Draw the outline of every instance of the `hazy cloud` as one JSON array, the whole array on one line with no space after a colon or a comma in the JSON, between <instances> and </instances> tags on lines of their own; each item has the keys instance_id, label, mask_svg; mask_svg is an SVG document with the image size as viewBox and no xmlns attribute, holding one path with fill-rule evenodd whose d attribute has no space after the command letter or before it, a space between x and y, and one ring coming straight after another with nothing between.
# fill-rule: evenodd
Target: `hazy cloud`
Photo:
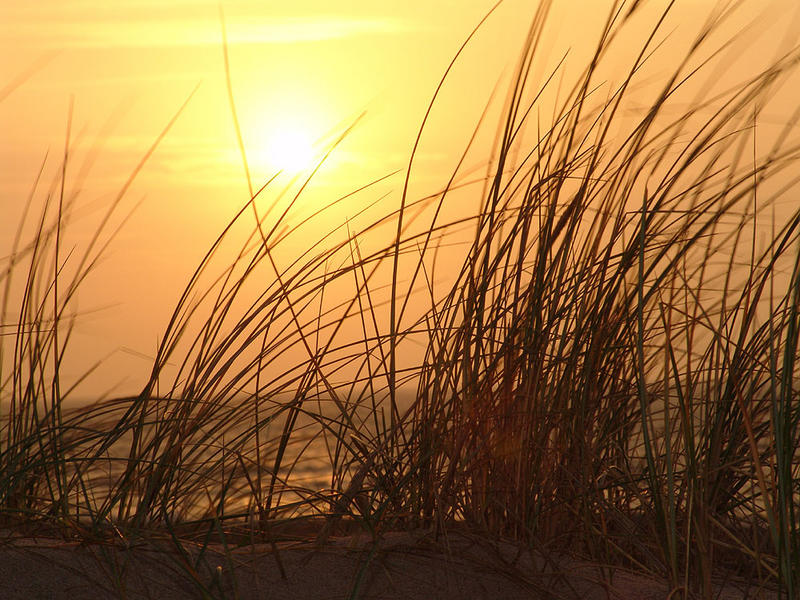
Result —
<instances>
[{"instance_id":1,"label":"hazy cloud","mask_svg":"<svg viewBox=\"0 0 800 600\"><path fill-rule=\"evenodd\" d=\"M22 41L51 47L145 47L219 45L221 41L221 23L211 18L188 18L150 19L144 18L129 20L108 18L100 19L96 18L67 21L61 20L55 21L41 20L16 23L13 29L0 26L4 36L11 36ZM339 16L309 16L253 19L229 19L226 27L229 44L280 44L316 42L367 35L400 33L409 29L401 20L380 17L370 18Z\"/></svg>"}]
</instances>

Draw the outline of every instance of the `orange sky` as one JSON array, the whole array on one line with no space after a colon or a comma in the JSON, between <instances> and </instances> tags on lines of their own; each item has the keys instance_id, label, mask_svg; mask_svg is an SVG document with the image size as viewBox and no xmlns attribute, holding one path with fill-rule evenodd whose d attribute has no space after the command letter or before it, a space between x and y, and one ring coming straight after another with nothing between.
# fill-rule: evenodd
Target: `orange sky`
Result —
<instances>
[{"instance_id":1,"label":"orange sky","mask_svg":"<svg viewBox=\"0 0 800 600\"><path fill-rule=\"evenodd\" d=\"M148 355L190 271L226 220L248 195L226 92L219 2L195 0L123 0L37 0L36 2L0 2L0 88L10 92L0 103L0 237L3 256L25 197L47 152L46 182L56 177L64 143L70 97L74 103L72 154L67 186L80 196L84 214L74 223L76 241L89 233L99 208L110 200L154 139L196 86L198 91L128 193L126 210L142 201L80 299L80 308L90 313L80 324L75 346L87 363L108 356L106 369L86 388L91 395L125 379L117 392L137 392L149 364L121 347ZM227 29L233 89L247 157L256 187L272 173L281 157L270 151L272 137L279 134L317 142L317 152L363 111L367 114L314 181L306 207L405 166L429 97L456 50L493 3L485 0L339 1L273 2L238 0L221 2ZM435 110L419 156L414 192L421 194L443 184L499 76L511 70L536 2L508 0L493 15L459 62ZM764 25L740 40L749 51L736 55L734 73L748 72L769 59L800 30L796 0L746 2L731 31L766 13ZM554 9L538 73L546 72L569 47L574 65L593 43L609 2L602 0L558 0ZM676 41L687 38L713 0L678 0L672 28ZM403 181L395 177L375 188L362 202L397 192ZM657 58L653 74L669 66L669 52ZM485 157L476 152L469 164L478 166ZM779 124L783 104L770 113Z\"/></svg>"}]
</instances>

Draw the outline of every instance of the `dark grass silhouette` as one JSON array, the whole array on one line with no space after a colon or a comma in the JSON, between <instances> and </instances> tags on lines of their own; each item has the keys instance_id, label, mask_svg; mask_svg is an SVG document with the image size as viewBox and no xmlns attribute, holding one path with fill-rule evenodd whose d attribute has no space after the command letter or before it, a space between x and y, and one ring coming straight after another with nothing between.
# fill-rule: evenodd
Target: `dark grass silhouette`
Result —
<instances>
[{"instance_id":1,"label":"dark grass silhouette","mask_svg":"<svg viewBox=\"0 0 800 600\"><path fill-rule=\"evenodd\" d=\"M287 263L283 248L301 228L289 218L306 185L278 211L259 216L254 201L270 189L267 181L235 215L189 280L161 339L150 377L140 395L67 410L60 368L69 345L75 294L114 234L105 231L127 188L126 184L83 254L60 245L74 200L61 193L46 197L30 244L18 239L4 269L0 514L7 527L28 531L40 527L89 540L167 536L179 547L188 540L231 546L254 540L274 543L307 522L320 543L337 531L359 529L374 534L420 528L442 532L458 527L517 542L546 557L568 554L590 560L608 582L616 569L631 569L666 579L674 597L714 597L720 575L736 575L794 598L800 593L800 534L798 523L798 328L800 324L799 211L773 224L769 240L759 239L759 226L791 188L765 185L796 170L800 149L791 138L794 117L767 151L757 149L759 108L795 67L800 54L793 50L736 88L681 108L676 98L711 66L726 46L708 46L730 12L718 10L662 82L649 107L632 116L626 104L658 42L668 7L642 38L619 82L606 83L598 76L618 37L643 10L639 1L614 7L588 65L571 85L558 67L542 81L530 75L546 21L547 2L536 11L508 96L483 187L461 183L461 162L438 195L414 201L408 193L414 158L412 151L399 208L358 232L339 227ZM472 233L451 285L441 288L436 254L465 227ZM217 267L225 243L254 214L257 222L234 260ZM480 211L452 219L445 207L455 192L479 194ZM396 236L381 248L361 252L373 230L396 226ZM412 367L398 359L406 344L421 339L426 349ZM538 103L560 85L555 112L545 119ZM21 301L11 306L12 281L23 280ZM345 196L307 218L322 220ZM349 284L347 295L326 292ZM285 368L285 356L304 356Z\"/></svg>"}]
</instances>

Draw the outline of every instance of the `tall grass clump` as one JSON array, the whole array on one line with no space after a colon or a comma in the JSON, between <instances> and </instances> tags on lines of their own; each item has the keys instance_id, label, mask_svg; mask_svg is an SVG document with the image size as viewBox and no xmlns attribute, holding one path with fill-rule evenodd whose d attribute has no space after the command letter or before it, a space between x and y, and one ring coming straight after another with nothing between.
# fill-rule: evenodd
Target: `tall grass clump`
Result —
<instances>
[{"instance_id":1,"label":"tall grass clump","mask_svg":"<svg viewBox=\"0 0 800 600\"><path fill-rule=\"evenodd\" d=\"M676 592L696 587L710 598L715 567L722 565L750 577L776 577L792 598L797 594L797 391L798 211L773 226L770 239L763 238L757 226L770 218L769 208L795 181L773 195L761 191L779 173L792 179L799 146L788 140L795 114L766 153L756 151L758 111L798 60L796 51L780 57L773 66L715 97L699 96L676 116L674 100L709 64L707 42L728 16L723 10L709 21L645 109L630 120L625 103L655 46L662 23L659 19L629 65L627 75L613 85L599 79L604 57L640 7L636 3L613 10L587 70L560 99L549 125L532 121L545 86L529 77L545 21L535 20L513 85L472 243L454 287L425 315L430 337L409 432L411 464L417 471L410 481L408 501L420 519L442 522L464 519L490 532L525 539L545 547L580 547L601 564L631 564L667 575ZM525 128L537 130L533 144L521 149L517 146Z\"/></svg>"},{"instance_id":2,"label":"tall grass clump","mask_svg":"<svg viewBox=\"0 0 800 600\"><path fill-rule=\"evenodd\" d=\"M78 194L70 188L68 174L73 165L72 110L71 102L64 148L56 176L45 190L42 179L51 157L46 156L23 206L22 215L8 253L0 263L0 284L4 289L0 306L0 468L0 522L3 526L44 525L70 531L84 529L85 521L96 525L93 513L97 495L105 490L96 483L97 460L108 448L107 414L115 403L97 403L87 407L73 401L75 390L101 365L97 361L77 377L64 377L64 364L78 317L78 291L93 272L130 213L120 216L127 190L179 115L179 110L141 159L119 191L100 214L81 248L71 235L75 220L86 219L88 212L78 203ZM81 174L88 170L88 164L82 165Z\"/></svg>"},{"instance_id":3,"label":"tall grass clump","mask_svg":"<svg viewBox=\"0 0 800 600\"><path fill-rule=\"evenodd\" d=\"M253 536L273 536L274 528L301 519L322 517L321 541L345 518L376 534L393 527L429 527L442 532L456 525L515 540L545 554L573 553L592 559L609 578L615 567L632 568L668 578L674 597L714 597L719 575L734 573L797 598L800 581L800 534L798 522L798 328L800 324L800 210L788 210L800 148L792 136L798 114L792 115L765 148L759 142L760 109L796 69L800 54L794 49L728 90L697 92L730 49L731 40L717 41L732 9L721 5L655 86L644 78L651 60L670 49L665 29L673 4L653 17L646 2L616 2L581 73L569 75L562 60L543 77L534 77L550 6L544 1L536 11L506 98L494 147L475 150L482 123L439 193L416 200L409 191L414 172L413 152L398 205L374 218L368 208L308 244L308 227L335 213L350 197L335 199L301 221L292 212L313 176L275 197L272 210L259 209L275 182L268 181L243 204L192 275L163 334L149 380L138 397L102 402L64 417L58 367L67 340L64 308L81 278L60 285L62 208L48 230L43 216L33 244L11 255L6 282L24 254L31 265L15 331L11 375L4 374L0 507L18 519L58 516L100 530L222 533L241 525ZM486 176L476 184L465 181L460 165L476 150L490 156ZM621 72L617 55L631 29L645 32ZM471 197L478 210L465 214L449 205ZM423 141L428 109L413 151ZM370 184L352 194L371 194Z\"/></svg>"}]
</instances>

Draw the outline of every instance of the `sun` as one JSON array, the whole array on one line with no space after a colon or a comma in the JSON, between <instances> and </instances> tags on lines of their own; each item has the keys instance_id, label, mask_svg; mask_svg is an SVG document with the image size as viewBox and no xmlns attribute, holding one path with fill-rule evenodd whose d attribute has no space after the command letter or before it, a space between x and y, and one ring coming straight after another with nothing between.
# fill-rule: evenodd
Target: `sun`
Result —
<instances>
[{"instance_id":1,"label":"sun","mask_svg":"<svg viewBox=\"0 0 800 600\"><path fill-rule=\"evenodd\" d=\"M312 166L315 158L314 143L309 133L302 125L297 123L286 122L277 125L265 133L265 137L262 141L266 165L269 169L278 170L294 174L305 170Z\"/></svg>"}]
</instances>

